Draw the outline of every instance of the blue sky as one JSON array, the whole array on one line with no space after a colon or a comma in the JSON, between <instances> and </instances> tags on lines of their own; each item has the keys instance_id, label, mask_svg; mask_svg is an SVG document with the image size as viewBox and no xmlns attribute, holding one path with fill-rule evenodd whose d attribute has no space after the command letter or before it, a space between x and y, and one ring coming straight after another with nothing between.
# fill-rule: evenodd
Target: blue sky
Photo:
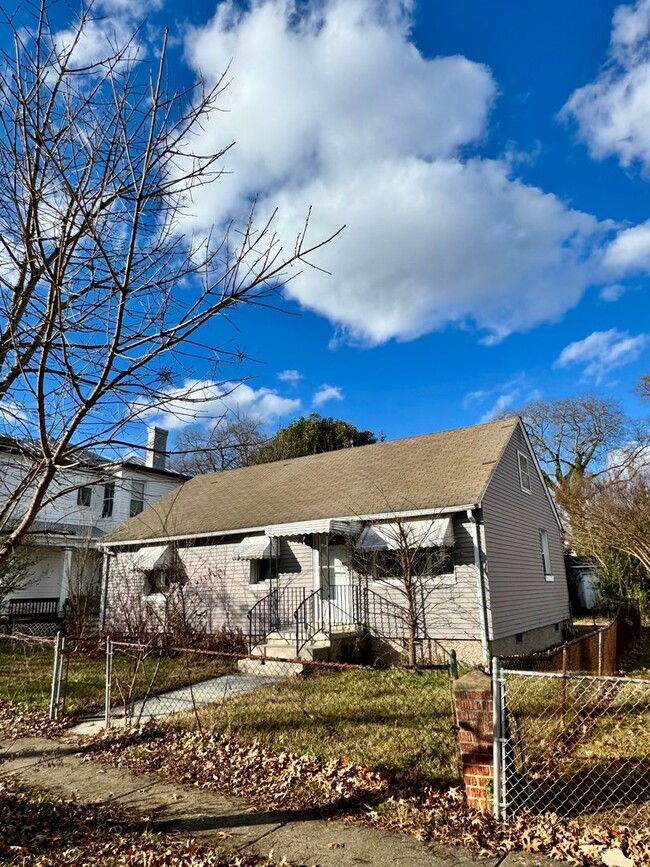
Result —
<instances>
[{"instance_id":1,"label":"blue sky","mask_svg":"<svg viewBox=\"0 0 650 867\"><path fill-rule=\"evenodd\" d=\"M250 4L193 2L142 0L153 43L160 26L169 25L175 46L170 71L172 84L201 74L211 83L230 65L221 114L205 127L201 144L211 147L238 142L223 162L228 175L194 201L194 229L241 219L254 195L262 216L278 207L277 226L284 244L290 247L310 205L312 239L323 237L345 224L345 232L318 254L315 263L331 274L307 268L287 286L281 306L288 312L243 310L229 323L215 323L207 339L214 345L242 348L250 358L231 373L246 382L225 400L229 408L258 415L272 429L312 410L346 419L392 438L480 422L537 397L556 398L591 390L620 401L633 417L648 411L633 393L638 376L650 370L648 283L650 276L650 0L622 5L611 0L529 3L513 0L421 0L409 4L392 0L256 0ZM101 0L104 28L132 26L135 5L124 0ZM207 369L195 369L192 377L211 399L202 410L203 424L223 410L220 389ZM179 428L176 415L154 419Z\"/></svg>"}]
</instances>

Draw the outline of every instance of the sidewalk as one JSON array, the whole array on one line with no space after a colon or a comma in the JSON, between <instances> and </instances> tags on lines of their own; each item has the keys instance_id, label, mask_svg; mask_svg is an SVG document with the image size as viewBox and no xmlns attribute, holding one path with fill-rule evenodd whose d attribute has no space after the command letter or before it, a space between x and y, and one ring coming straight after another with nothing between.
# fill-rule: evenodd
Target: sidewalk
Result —
<instances>
[{"instance_id":1,"label":"sidewalk","mask_svg":"<svg viewBox=\"0 0 650 867\"><path fill-rule=\"evenodd\" d=\"M418 867L479 867L546 867L557 862L524 853L511 853L500 858L480 858L469 850L419 842L412 837L393 834L376 829L351 826L340 820L323 820L311 814L291 811L258 811L242 800L225 797L212 792L166 782L155 775L135 775L128 770L115 768L83 759L78 743L35 738L3 743L0 749L0 778L12 776L30 785L89 803L110 803L124 808L147 827L157 831L174 830L220 847L240 851L254 851L266 856L272 849L276 861L284 858L293 865L317 865L321 867L358 867L362 865Z\"/></svg>"}]
</instances>

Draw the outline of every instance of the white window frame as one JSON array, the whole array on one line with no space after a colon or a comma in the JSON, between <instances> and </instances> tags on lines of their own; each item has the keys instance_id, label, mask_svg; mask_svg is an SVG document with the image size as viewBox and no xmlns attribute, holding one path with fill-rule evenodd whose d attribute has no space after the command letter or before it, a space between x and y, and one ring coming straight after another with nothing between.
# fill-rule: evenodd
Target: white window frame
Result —
<instances>
[{"instance_id":1,"label":"white window frame","mask_svg":"<svg viewBox=\"0 0 650 867\"><path fill-rule=\"evenodd\" d=\"M555 581L551 565L551 559L548 530L540 529L540 544L545 580L549 582Z\"/></svg>"},{"instance_id":2,"label":"white window frame","mask_svg":"<svg viewBox=\"0 0 650 867\"><path fill-rule=\"evenodd\" d=\"M522 452L518 451L518 465L520 486L522 491L528 494L532 493L531 479L532 477L532 462L529 456ZM525 468L521 465L525 463Z\"/></svg>"},{"instance_id":3,"label":"white window frame","mask_svg":"<svg viewBox=\"0 0 650 867\"><path fill-rule=\"evenodd\" d=\"M268 576L263 580L259 578L262 562L269 563L269 558L259 558L249 560L250 564L249 583L251 587L271 588L271 579L279 576L279 564L276 566L276 559L274 556L270 562Z\"/></svg>"}]
</instances>

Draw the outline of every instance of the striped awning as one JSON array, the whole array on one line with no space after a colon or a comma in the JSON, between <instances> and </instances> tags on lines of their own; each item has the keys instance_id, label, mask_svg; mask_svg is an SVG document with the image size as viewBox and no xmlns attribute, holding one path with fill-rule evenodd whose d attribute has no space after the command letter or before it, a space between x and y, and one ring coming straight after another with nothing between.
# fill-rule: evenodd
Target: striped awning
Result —
<instances>
[{"instance_id":1,"label":"striped awning","mask_svg":"<svg viewBox=\"0 0 650 867\"><path fill-rule=\"evenodd\" d=\"M276 546L273 540L265 535L246 536L233 552L233 559L242 560L250 560L265 559L276 554Z\"/></svg>"},{"instance_id":2,"label":"striped awning","mask_svg":"<svg viewBox=\"0 0 650 867\"><path fill-rule=\"evenodd\" d=\"M266 535L270 537L297 537L317 533L322 533L353 536L357 534L361 526L359 521L349 521L334 519L318 519L270 526L265 529Z\"/></svg>"},{"instance_id":3,"label":"striped awning","mask_svg":"<svg viewBox=\"0 0 650 867\"><path fill-rule=\"evenodd\" d=\"M454 545L454 535L451 517L430 519L421 519L371 525L364 529L359 540L359 547L366 550L397 550L405 546L411 548L449 547Z\"/></svg>"},{"instance_id":4,"label":"striped awning","mask_svg":"<svg viewBox=\"0 0 650 867\"><path fill-rule=\"evenodd\" d=\"M136 569L147 571L171 565L172 559L172 548L168 545L162 546L152 546L140 548L132 560L132 566Z\"/></svg>"}]
</instances>

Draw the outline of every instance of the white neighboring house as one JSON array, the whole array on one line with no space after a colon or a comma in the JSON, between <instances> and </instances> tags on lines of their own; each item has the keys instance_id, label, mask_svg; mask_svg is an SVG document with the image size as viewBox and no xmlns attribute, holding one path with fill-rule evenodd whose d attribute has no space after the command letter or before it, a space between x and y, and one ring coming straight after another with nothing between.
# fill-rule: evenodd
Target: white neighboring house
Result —
<instances>
[{"instance_id":1,"label":"white neighboring house","mask_svg":"<svg viewBox=\"0 0 650 867\"><path fill-rule=\"evenodd\" d=\"M12 601L23 599L58 600L59 613L74 592L99 596L102 556L98 546L101 537L152 505L187 480L187 476L167 468L167 431L159 428L149 428L145 459L132 456L118 462L108 460L97 455L89 455L85 465L61 472L56 479L57 490L64 492L41 509L26 540L32 564L23 587L8 593L0 603L6 610ZM23 476L28 465L25 449L13 440L0 439L0 497Z\"/></svg>"}]
</instances>

